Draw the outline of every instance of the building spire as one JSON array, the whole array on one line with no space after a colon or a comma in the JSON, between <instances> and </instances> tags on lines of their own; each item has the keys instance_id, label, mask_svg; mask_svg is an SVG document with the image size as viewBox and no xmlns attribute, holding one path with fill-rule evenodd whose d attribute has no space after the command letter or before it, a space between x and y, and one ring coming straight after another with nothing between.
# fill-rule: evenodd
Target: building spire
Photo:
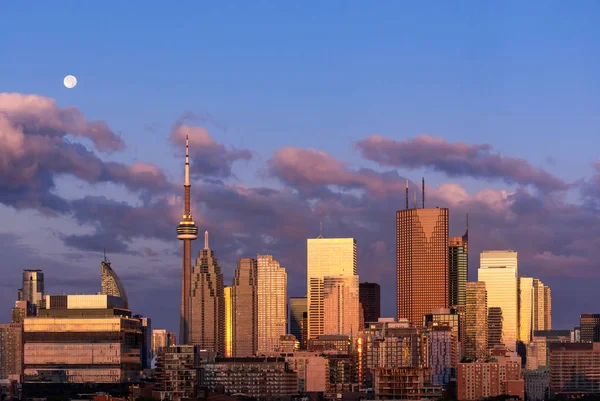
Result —
<instances>
[{"instance_id":1,"label":"building spire","mask_svg":"<svg viewBox=\"0 0 600 401\"><path fill-rule=\"evenodd\" d=\"M409 189L408 178L406 181L405 193L406 193L406 208L408 211L409 207Z\"/></svg>"},{"instance_id":2,"label":"building spire","mask_svg":"<svg viewBox=\"0 0 600 401\"><path fill-rule=\"evenodd\" d=\"M189 166L189 140L187 134L186 136L186 147L185 166L185 178L184 185L186 186L190 186Z\"/></svg>"},{"instance_id":3,"label":"building spire","mask_svg":"<svg viewBox=\"0 0 600 401\"><path fill-rule=\"evenodd\" d=\"M204 234L204 248L205 250L209 249L209 235L207 229Z\"/></svg>"},{"instance_id":4,"label":"building spire","mask_svg":"<svg viewBox=\"0 0 600 401\"><path fill-rule=\"evenodd\" d=\"M319 238L323 238L323 231L322 222L322 218L320 218L320 233L318 237Z\"/></svg>"}]
</instances>

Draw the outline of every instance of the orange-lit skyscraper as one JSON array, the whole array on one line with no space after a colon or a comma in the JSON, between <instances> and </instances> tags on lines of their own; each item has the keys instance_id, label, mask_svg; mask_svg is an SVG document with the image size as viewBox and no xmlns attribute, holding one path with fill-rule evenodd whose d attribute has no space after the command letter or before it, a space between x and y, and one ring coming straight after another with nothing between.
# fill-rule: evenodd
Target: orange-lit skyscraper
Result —
<instances>
[{"instance_id":1,"label":"orange-lit skyscraper","mask_svg":"<svg viewBox=\"0 0 600 401\"><path fill-rule=\"evenodd\" d=\"M449 307L449 291L448 220L449 212L447 208L426 208L419 209L415 208L396 211L397 259L397 319L408 319L412 324L422 325L424 315L431 313L433 309Z\"/></svg>"},{"instance_id":2,"label":"orange-lit skyscraper","mask_svg":"<svg viewBox=\"0 0 600 401\"><path fill-rule=\"evenodd\" d=\"M250 258L241 258L238 262L238 266L235 272L232 288L232 323L233 327L232 336L232 357L247 357L256 355L258 344L258 308L257 285L257 263L256 259Z\"/></svg>"},{"instance_id":3,"label":"orange-lit skyscraper","mask_svg":"<svg viewBox=\"0 0 600 401\"><path fill-rule=\"evenodd\" d=\"M191 241L197 238L198 229L194 222L191 214L190 181L189 158L189 145L188 138L186 135L186 150L185 165L184 188L184 212L183 217L177 228L177 235L178 239L183 241L182 289L180 315L180 324L179 339L180 344L188 344L190 332L191 316L190 298L191 292Z\"/></svg>"}]
</instances>

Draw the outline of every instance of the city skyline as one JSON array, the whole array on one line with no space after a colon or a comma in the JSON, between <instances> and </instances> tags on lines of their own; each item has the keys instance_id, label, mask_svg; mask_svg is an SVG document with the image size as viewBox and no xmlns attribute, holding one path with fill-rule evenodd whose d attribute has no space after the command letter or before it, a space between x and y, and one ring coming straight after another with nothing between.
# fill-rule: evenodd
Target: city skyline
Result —
<instances>
[{"instance_id":1,"label":"city skyline","mask_svg":"<svg viewBox=\"0 0 600 401\"><path fill-rule=\"evenodd\" d=\"M464 234L464 216L469 213L469 279L475 280L481 250L513 249L519 252L519 275L537 278L552 289L554 328L577 326L579 313L596 313L594 293L600 251L594 244L600 225L600 169L594 144L600 102L596 71L600 70L596 39L600 33L588 16L597 14L598 5L497 6L442 6L434 15L415 5L388 4L370 12L356 5L322 5L318 12L287 5L226 10L217 5L206 9L174 7L162 13L148 5L145 19L129 4L116 14L89 3L67 15L46 4L30 13L16 3L3 9L8 16L0 31L7 39L3 49L10 61L1 65L0 123L4 135L0 141L0 273L3 277L0 295L0 321L8 322L23 269L43 269L47 276L46 293L97 293L98 262L105 247L123 283L132 309L153 319L153 325L177 331L181 285L181 246L173 233L182 216L182 167L185 136L190 138L192 213L198 228L209 233L228 285L239 258L269 253L287 269L290 296L305 296L306 238L316 238L322 218L324 237L356 237L359 280L381 283L382 316L395 316L395 254L393 214L404 207L404 180L410 179L410 200L426 176L427 207L449 208L449 237ZM99 41L103 26L88 16L113 20L115 26ZM67 73L77 76L78 86L67 90L61 83ZM191 24L194 10L208 16L206 24ZM29 34L16 24L27 14ZM189 23L161 23L177 15ZM193 258L203 245L195 241L190 252ZM218 31L213 41L196 41ZM160 36L147 26L165 27ZM424 20L434 28L424 31ZM131 54L139 46L139 57Z\"/></svg>"}]
</instances>

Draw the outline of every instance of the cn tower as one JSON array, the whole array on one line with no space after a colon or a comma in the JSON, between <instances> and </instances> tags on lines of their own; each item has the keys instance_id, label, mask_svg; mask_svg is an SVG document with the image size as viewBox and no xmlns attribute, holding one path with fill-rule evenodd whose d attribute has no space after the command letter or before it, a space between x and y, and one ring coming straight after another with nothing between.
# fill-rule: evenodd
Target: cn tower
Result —
<instances>
[{"instance_id":1,"label":"cn tower","mask_svg":"<svg viewBox=\"0 0 600 401\"><path fill-rule=\"evenodd\" d=\"M191 313L190 309L191 273L191 241L197 239L198 230L192 218L190 203L190 188L189 155L189 147L188 136L186 136L185 176L184 181L184 213L183 218L177 228L177 238L183 241L183 255L182 278L182 290L180 316L180 320L179 343L184 345L189 343L189 333Z\"/></svg>"}]
</instances>

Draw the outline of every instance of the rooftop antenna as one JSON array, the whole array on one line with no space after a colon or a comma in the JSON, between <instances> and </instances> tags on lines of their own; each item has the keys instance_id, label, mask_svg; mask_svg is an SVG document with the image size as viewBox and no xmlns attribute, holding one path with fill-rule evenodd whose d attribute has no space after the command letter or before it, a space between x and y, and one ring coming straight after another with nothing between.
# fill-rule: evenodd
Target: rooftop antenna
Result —
<instances>
[{"instance_id":1,"label":"rooftop antenna","mask_svg":"<svg viewBox=\"0 0 600 401\"><path fill-rule=\"evenodd\" d=\"M406 181L405 193L406 192L406 208L408 211L409 207L409 193L408 182L408 178Z\"/></svg>"},{"instance_id":2,"label":"rooftop antenna","mask_svg":"<svg viewBox=\"0 0 600 401\"><path fill-rule=\"evenodd\" d=\"M204 236L204 250L209 249L208 232L206 229Z\"/></svg>"},{"instance_id":3,"label":"rooftop antenna","mask_svg":"<svg viewBox=\"0 0 600 401\"><path fill-rule=\"evenodd\" d=\"M422 179L422 207L424 210L425 206L425 185L424 176Z\"/></svg>"}]
</instances>

